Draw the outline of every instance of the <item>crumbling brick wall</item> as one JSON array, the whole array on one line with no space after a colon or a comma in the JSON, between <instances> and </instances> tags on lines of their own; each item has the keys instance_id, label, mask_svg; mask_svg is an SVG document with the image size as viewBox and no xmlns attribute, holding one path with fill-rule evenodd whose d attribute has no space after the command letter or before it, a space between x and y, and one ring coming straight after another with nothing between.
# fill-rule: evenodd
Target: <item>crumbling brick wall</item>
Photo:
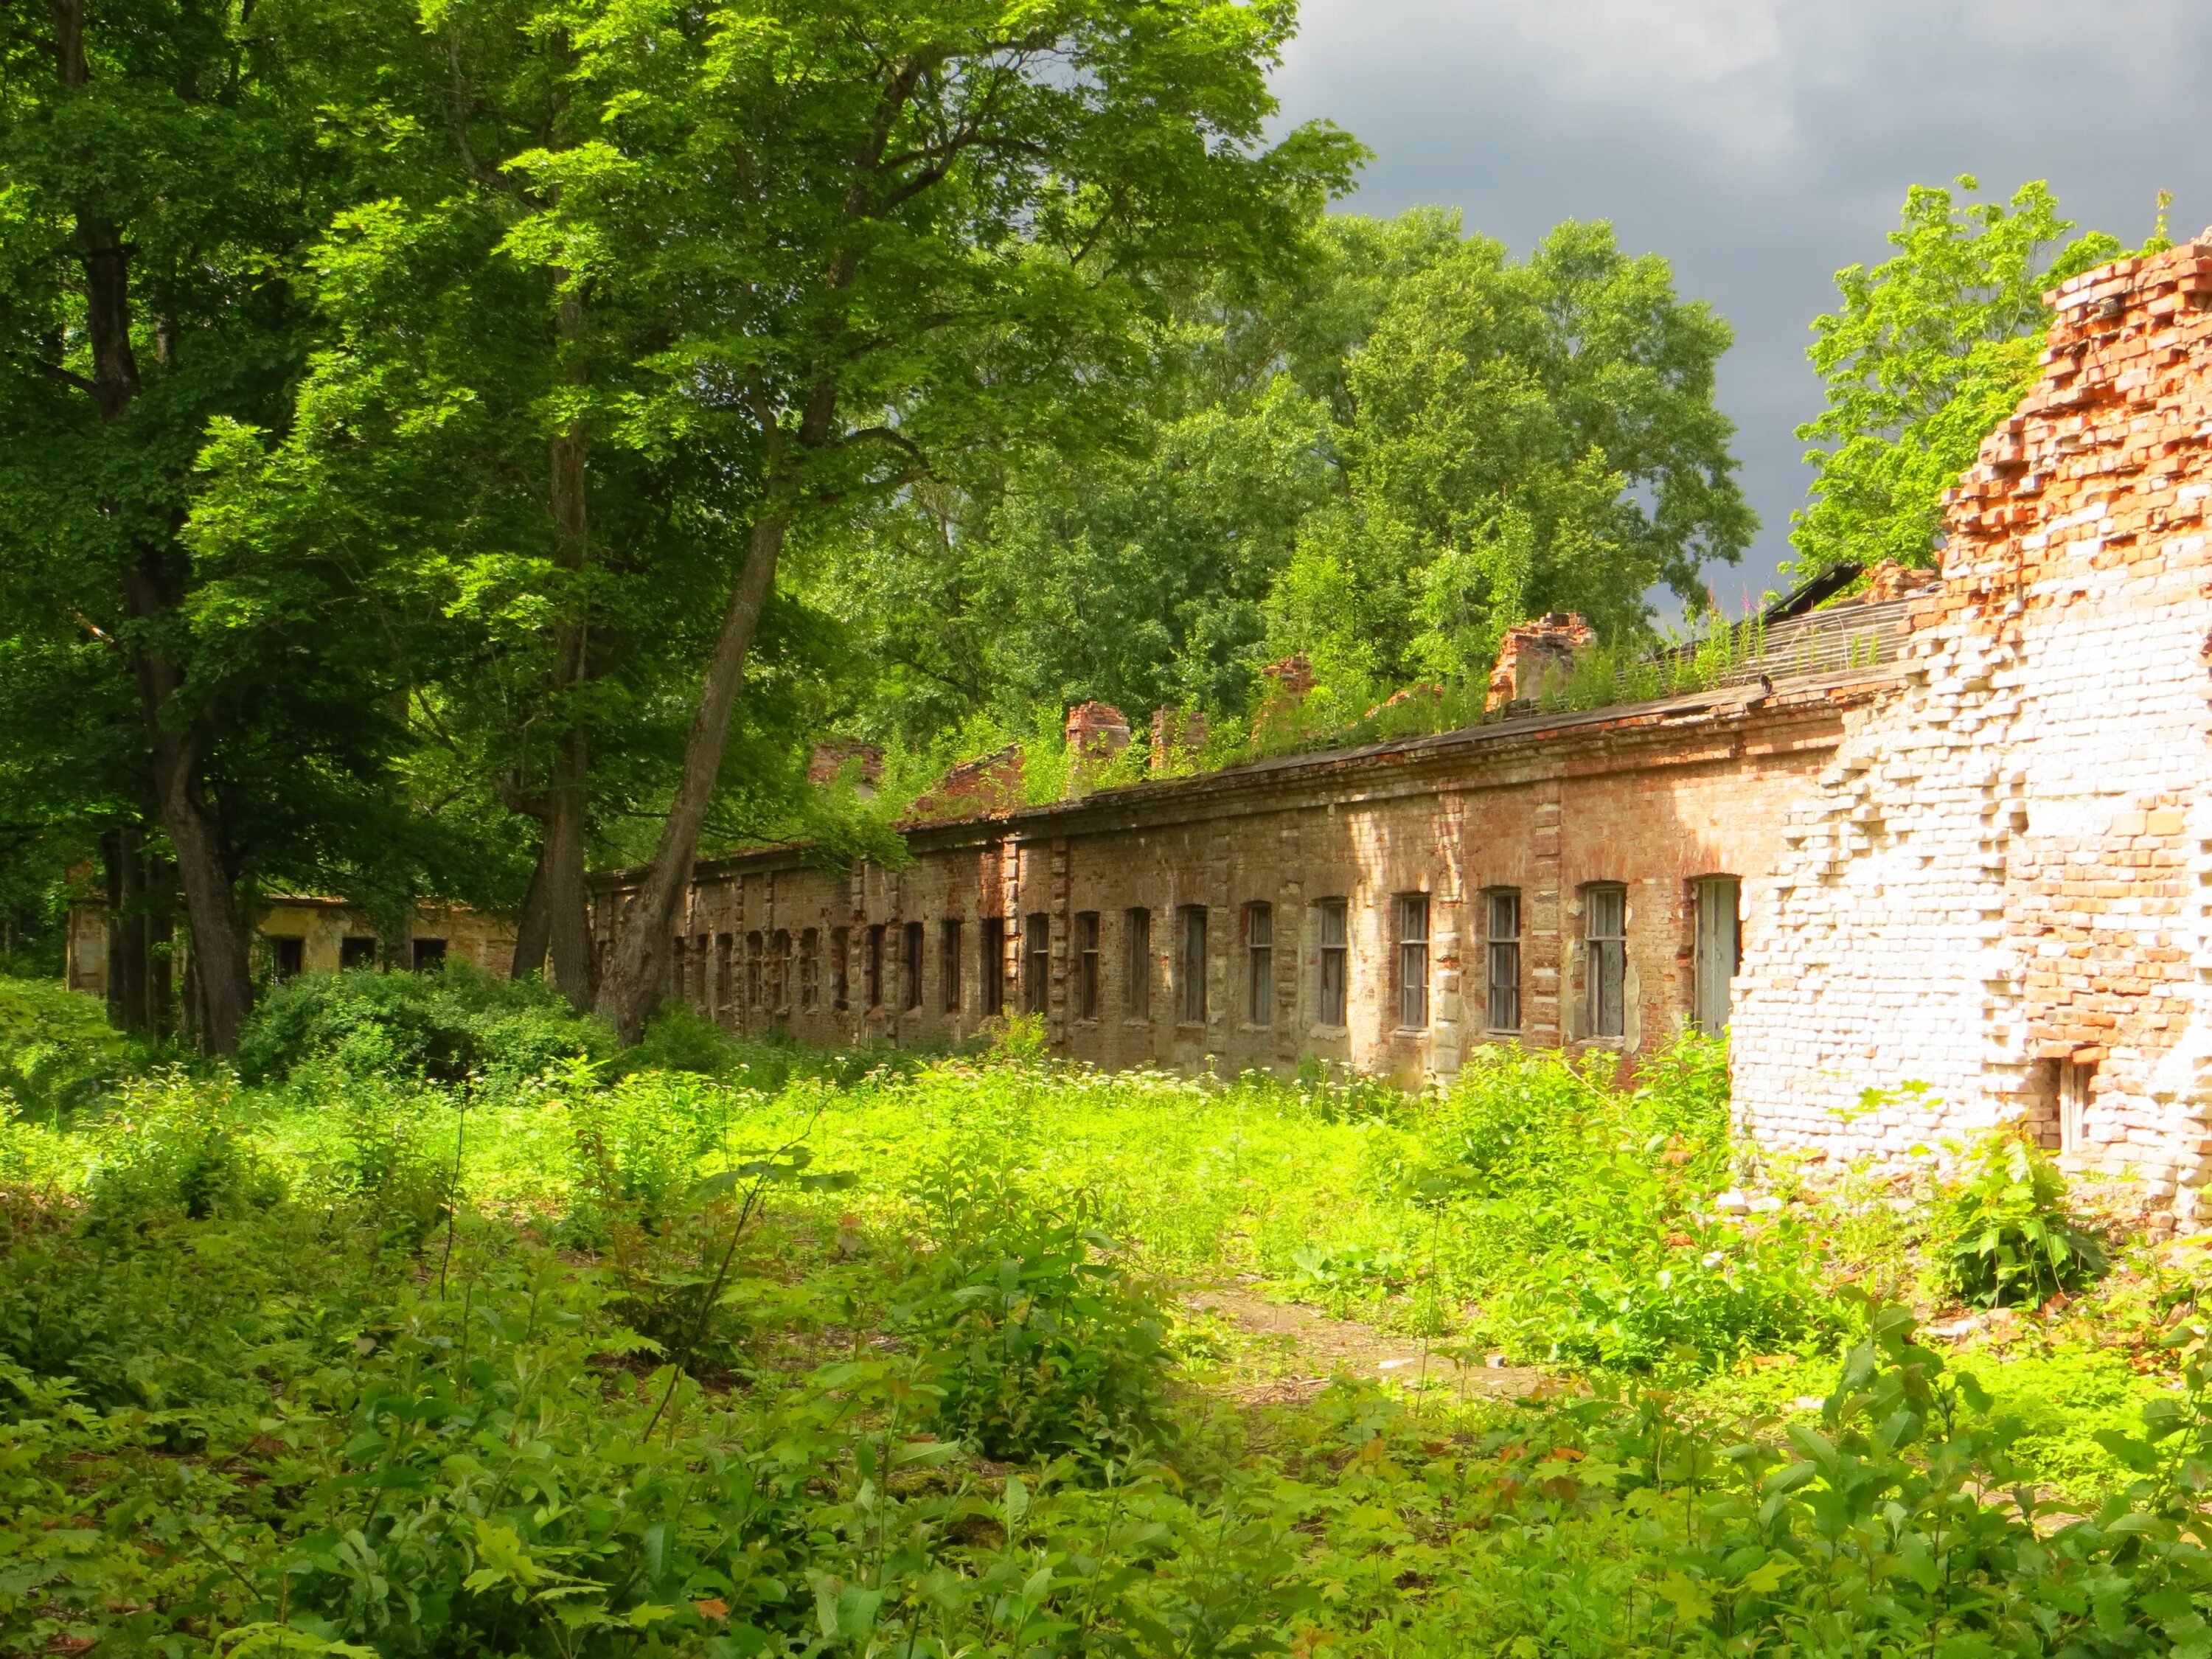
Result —
<instances>
[{"instance_id":1,"label":"crumbling brick wall","mask_svg":"<svg viewBox=\"0 0 2212 1659\"><path fill-rule=\"evenodd\" d=\"M2192 1214L2204 1176L2212 1093L2205 1001L2205 884L2211 879L2206 657L2212 574L2203 514L2212 466L2212 246L2195 244L2075 278L2058 291L2042 383L1984 448L1948 507L1942 583L1915 602L1899 689L1854 716L1845 741L1787 828L1784 858L1747 907L1759 924L1747 930L1735 1032L1737 1103L1760 1140L1843 1157L1893 1154L1999 1120L2023 1119L2076 1166L2131 1174L2144 1202ZM2087 1084L2087 1109L2061 1130L2058 1091L2070 1079Z\"/></svg>"}]
</instances>

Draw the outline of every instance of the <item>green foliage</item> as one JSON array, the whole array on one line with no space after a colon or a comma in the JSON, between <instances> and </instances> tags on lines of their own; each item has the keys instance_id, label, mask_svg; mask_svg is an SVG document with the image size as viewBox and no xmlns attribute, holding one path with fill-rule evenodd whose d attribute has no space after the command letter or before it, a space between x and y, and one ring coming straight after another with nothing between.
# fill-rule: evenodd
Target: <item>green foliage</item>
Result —
<instances>
[{"instance_id":1,"label":"green foliage","mask_svg":"<svg viewBox=\"0 0 2212 1659\"><path fill-rule=\"evenodd\" d=\"M2045 183L2024 184L2008 203L1957 201L1948 189L1913 185L1889 241L1898 252L1872 270L1855 264L1837 274L1840 307L1815 319L1816 341L1808 352L1826 387L1827 409L1796 431L1817 473L1811 504L1796 516L1792 534L1800 575L1814 575L1838 562L1933 564L1942 522L1941 495L1974 460L1981 441L2033 386L2050 316L2039 296L2063 279L2121 256L2123 245L2103 233L2075 234ZM1957 186L1969 198L1980 186L1962 174Z\"/></svg>"},{"instance_id":2,"label":"green foliage","mask_svg":"<svg viewBox=\"0 0 2212 1659\"><path fill-rule=\"evenodd\" d=\"M87 1103L133 1068L142 1056L109 1023L99 1000L52 983L0 976L0 1095L11 1096L20 1109L33 1115L51 1116Z\"/></svg>"},{"instance_id":3,"label":"green foliage","mask_svg":"<svg viewBox=\"0 0 2212 1659\"><path fill-rule=\"evenodd\" d=\"M365 968L336 975L300 975L268 993L240 1041L237 1065L249 1082L278 1079L311 1060L328 1060L346 1072L453 1081L479 1073L511 1079L537 1075L580 1057L605 1058L614 1051L611 1035L536 981L504 981L459 961L429 973L389 973Z\"/></svg>"},{"instance_id":4,"label":"green foliage","mask_svg":"<svg viewBox=\"0 0 2212 1659\"><path fill-rule=\"evenodd\" d=\"M918 1275L898 1293L889 1328L915 1342L936 1395L929 1422L939 1431L991 1457L1024 1462L1066 1455L1088 1466L1130 1458L1159 1442L1166 1430L1162 1373L1166 1363L1164 1316L1115 1255L1115 1243L1076 1208L1053 1202L1000 1172L961 1158L929 1171L913 1194L932 1236Z\"/></svg>"},{"instance_id":5,"label":"green foliage","mask_svg":"<svg viewBox=\"0 0 2212 1659\"><path fill-rule=\"evenodd\" d=\"M2064 1178L2047 1154L2008 1127L1986 1132L1968 1152L1964 1172L1946 1196L1942 1223L1948 1277L1956 1293L1972 1304L1986 1307L2039 1304L2056 1293L2078 1289L2103 1273L2109 1263L2105 1239L2068 1213Z\"/></svg>"},{"instance_id":6,"label":"green foliage","mask_svg":"<svg viewBox=\"0 0 2212 1659\"><path fill-rule=\"evenodd\" d=\"M172 1221L237 1220L277 1203L285 1194L285 1182L252 1140L245 1117L234 1099L217 1088L203 1088L173 1076L133 1084L90 1133L94 1161L83 1193L87 1226L97 1235L121 1239Z\"/></svg>"}]
</instances>

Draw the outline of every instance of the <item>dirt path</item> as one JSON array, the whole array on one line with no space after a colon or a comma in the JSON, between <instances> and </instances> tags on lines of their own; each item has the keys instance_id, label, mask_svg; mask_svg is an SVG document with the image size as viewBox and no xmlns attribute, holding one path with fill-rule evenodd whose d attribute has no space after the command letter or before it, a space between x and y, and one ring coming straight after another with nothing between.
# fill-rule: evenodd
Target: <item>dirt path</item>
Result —
<instances>
[{"instance_id":1,"label":"dirt path","mask_svg":"<svg viewBox=\"0 0 2212 1659\"><path fill-rule=\"evenodd\" d=\"M1183 1300L1194 1313L1212 1315L1254 1341L1255 1364L1237 1366L1247 1376L1234 1391L1255 1401L1291 1401L1308 1397L1340 1376L1395 1382L1408 1388L1465 1396L1478 1394L1508 1399L1528 1395L1547 1382L1547 1373L1537 1368L1460 1364L1416 1339L1379 1331L1370 1326L1334 1318L1304 1304L1274 1303L1243 1288L1228 1287L1191 1292Z\"/></svg>"}]
</instances>

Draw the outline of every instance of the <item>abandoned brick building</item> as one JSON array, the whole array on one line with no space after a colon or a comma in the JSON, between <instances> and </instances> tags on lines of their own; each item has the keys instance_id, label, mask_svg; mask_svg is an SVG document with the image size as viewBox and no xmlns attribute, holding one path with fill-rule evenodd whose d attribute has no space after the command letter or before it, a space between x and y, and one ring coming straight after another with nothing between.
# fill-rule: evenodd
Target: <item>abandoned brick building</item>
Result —
<instances>
[{"instance_id":1,"label":"abandoned brick building","mask_svg":"<svg viewBox=\"0 0 2212 1659\"><path fill-rule=\"evenodd\" d=\"M1504 1042L1647 1055L1688 1025L1731 1029L1736 1109L1758 1139L1819 1158L1893 1155L2005 1117L2023 1120L2074 1165L2130 1176L2145 1202L2189 1217L2212 1172L2212 244L2195 244L2077 277L2058 290L2042 382L1984 447L1949 504L1940 578L1894 577L1854 599L1773 619L1762 658L1697 694L1570 714L1522 706L1589 641L1574 618L1546 618L1509 638L1492 690L1503 717L1447 734L1109 787L1025 806L1015 752L973 762L923 799L904 866L830 872L796 848L704 860L690 890L672 988L725 1025L825 1042L961 1039L1005 1008L1035 1011L1058 1052L1109 1066L1291 1066L1308 1055L1408 1079L1450 1074L1475 1044ZM1118 712L1087 704L1070 716L1079 773L1129 742ZM601 933L628 880L617 872L595 884ZM1164 717L1152 732L1156 756L1195 740ZM1305 690L1291 668L1274 694Z\"/></svg>"},{"instance_id":2,"label":"abandoned brick building","mask_svg":"<svg viewBox=\"0 0 2212 1659\"><path fill-rule=\"evenodd\" d=\"M2042 383L1985 447L1949 507L1941 577L1776 622L1763 659L1709 691L1583 714L1525 713L1436 737L1268 761L1022 806L1004 755L940 790L902 869L824 872L798 850L755 851L701 863L679 941L678 994L730 1026L828 1042L961 1038L1006 1006L1038 1012L1057 1051L1104 1065L1289 1066L1309 1055L1406 1078L1450 1074L1474 1044L1502 1041L1648 1054L1686 1026L1732 1027L1737 1110L1761 1141L1827 1157L1893 1154L2005 1116L2022 1118L2073 1164L2132 1176L2144 1200L2190 1214L2212 1166L2211 750L2207 726L2212 624L2212 246L2194 244L2075 278L2058 292ZM1567 618L1510 641L1504 695L1577 646ZM1096 753L1127 740L1127 721L1095 706L1076 711L1071 735ZM600 881L601 916L624 889L619 873Z\"/></svg>"}]
</instances>

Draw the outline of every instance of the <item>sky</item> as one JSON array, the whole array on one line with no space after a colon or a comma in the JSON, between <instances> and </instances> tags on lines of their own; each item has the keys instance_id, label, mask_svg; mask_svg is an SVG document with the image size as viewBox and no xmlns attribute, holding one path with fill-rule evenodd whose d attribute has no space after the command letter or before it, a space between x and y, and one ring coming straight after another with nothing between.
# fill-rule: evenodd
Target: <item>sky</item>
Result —
<instances>
[{"instance_id":1,"label":"sky","mask_svg":"<svg viewBox=\"0 0 2212 1659\"><path fill-rule=\"evenodd\" d=\"M2136 243L2150 233L2158 190L2175 193L2170 229L2180 240L2212 221L2212 11L2204 0L1302 0L1301 29L1275 82L1285 119L1333 118L1376 153L1348 209L1382 215L1420 203L1458 206L1467 224L1523 251L1561 219L1610 219L1626 249L1668 256L1682 294L1710 301L1735 326L1736 343L1720 368L1719 401L1737 423L1740 478L1762 526L1741 565L1711 572L1713 592L1732 611L1772 585L1809 477L1791 428L1820 410L1820 388L1803 356L1811 318L1833 306L1836 270L1882 259L1908 185L1977 174L1986 196L2007 196L2024 180L2048 179L2068 217Z\"/></svg>"}]
</instances>

